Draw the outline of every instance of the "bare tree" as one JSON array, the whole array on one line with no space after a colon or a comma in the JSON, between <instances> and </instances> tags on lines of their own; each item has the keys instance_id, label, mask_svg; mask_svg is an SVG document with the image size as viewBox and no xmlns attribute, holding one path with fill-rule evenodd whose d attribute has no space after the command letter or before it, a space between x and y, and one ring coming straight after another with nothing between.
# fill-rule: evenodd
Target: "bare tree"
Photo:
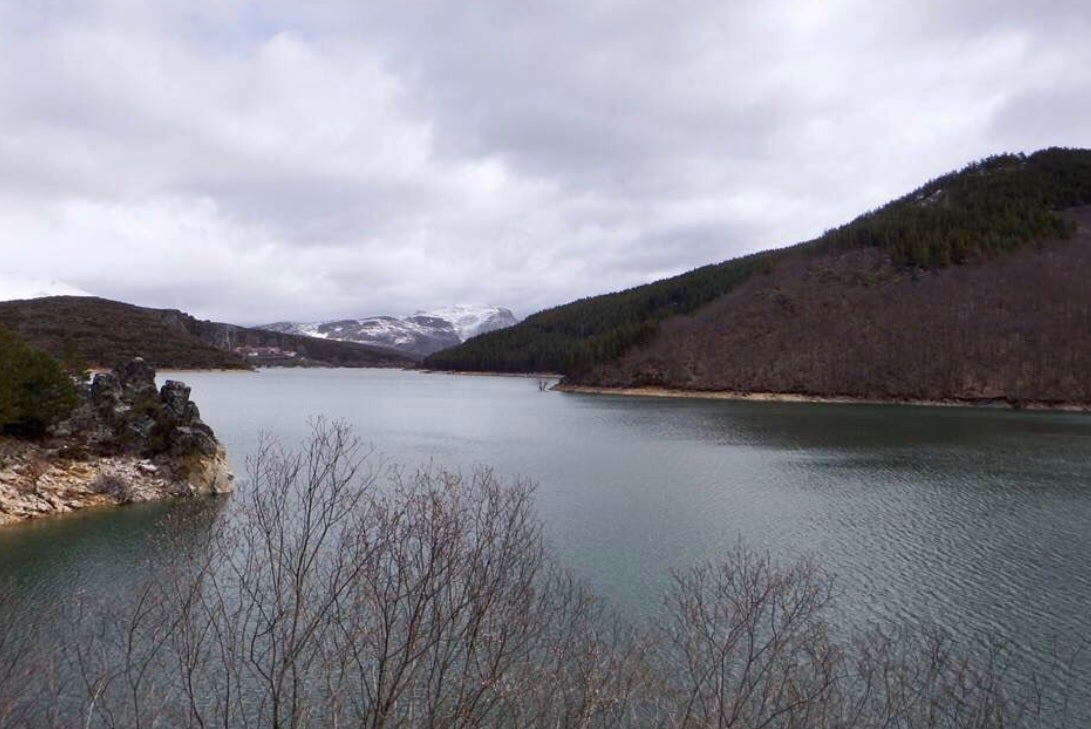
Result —
<instances>
[{"instance_id":1,"label":"bare tree","mask_svg":"<svg viewBox=\"0 0 1091 729\"><path fill-rule=\"evenodd\" d=\"M42 650L43 638L41 633L40 610L28 611L19 609L19 601L12 585L0 583L0 615L23 615L23 619L0 621L0 727L63 727L68 722L63 716L64 711L58 699L62 692L58 671L59 657Z\"/></svg>"},{"instance_id":2,"label":"bare tree","mask_svg":"<svg viewBox=\"0 0 1091 729\"><path fill-rule=\"evenodd\" d=\"M584 589L556 569L546 550L527 482L502 483L491 471L479 470L468 476L445 471L389 472L381 481L344 425L320 422L305 450L295 453L268 442L249 463L250 484L228 516L209 531L207 540L170 546L172 561L137 597L128 615L107 621L111 627L79 655L88 697L85 713L106 726L140 726L159 720L182 726L455 726L585 724L593 716L618 714L631 682L617 667L619 638L608 630L613 623Z\"/></svg>"},{"instance_id":3,"label":"bare tree","mask_svg":"<svg viewBox=\"0 0 1091 729\"><path fill-rule=\"evenodd\" d=\"M836 679L839 651L829 642L823 612L831 597L830 580L810 562L799 562L785 569L777 569L768 556L739 548L718 565L709 564L676 575L668 601L670 617L658 642L660 671L672 705L668 723L679 726L759 727L768 726L803 727L822 726Z\"/></svg>"},{"instance_id":4,"label":"bare tree","mask_svg":"<svg viewBox=\"0 0 1091 729\"><path fill-rule=\"evenodd\" d=\"M1084 725L1087 717L1055 698L1057 679L1015 682L1008 672L1013 657L995 642L970 650L937 631L876 629L856 636L831 628L832 581L807 559L779 566L769 556L739 546L719 561L676 574L658 626L643 631L629 626L556 565L544 541L528 481L504 482L488 469L465 474L435 469L407 472L381 467L342 424L318 421L310 441L298 451L267 441L248 464L249 481L225 509L194 510L168 526L154 570L131 596L115 596L111 607L80 604L72 619L80 638L66 652L42 653L33 631L0 624L0 726L189 727L776 727L790 729L977 729L1039 725L1048 708L1060 727Z\"/></svg>"}]
</instances>

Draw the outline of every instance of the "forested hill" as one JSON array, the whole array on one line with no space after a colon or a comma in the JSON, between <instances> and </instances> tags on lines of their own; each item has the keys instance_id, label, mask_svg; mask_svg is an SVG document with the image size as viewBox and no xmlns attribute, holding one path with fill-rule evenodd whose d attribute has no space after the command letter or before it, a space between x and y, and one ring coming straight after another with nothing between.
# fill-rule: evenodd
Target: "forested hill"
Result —
<instances>
[{"instance_id":1,"label":"forested hill","mask_svg":"<svg viewBox=\"0 0 1091 729\"><path fill-rule=\"evenodd\" d=\"M835 296L847 267L880 287L894 281L915 281L947 271L967 271L1047 243L1054 246L1076 239L1077 220L1065 211L1091 203L1091 150L1051 148L1030 155L1010 154L991 157L936 179L905 196L808 242L698 268L685 274L620 292L581 300L535 314L517 326L478 337L425 359L423 366L435 369L518 372L554 371L581 381L609 380L613 384L631 384L637 375L609 367L626 354L634 355L660 338L663 322L699 312L746 284L753 295L768 293L767 287L779 285L774 274L831 264L839 273L822 290ZM644 379L674 386L701 388L707 386L700 376L689 374L663 378L653 373ZM881 319L898 313L880 306L870 314ZM800 381L786 390L807 390L805 372ZM807 310L808 301L793 301L796 311ZM735 326L729 317L719 325Z\"/></svg>"},{"instance_id":2,"label":"forested hill","mask_svg":"<svg viewBox=\"0 0 1091 729\"><path fill-rule=\"evenodd\" d=\"M200 320L178 310L147 308L95 297L56 296L36 299L0 302L0 324L27 343L60 359L70 367L81 366L110 367L125 359L141 356L158 369L227 369L269 365L386 366L395 367L412 365L414 360L398 352L354 343L331 341Z\"/></svg>"}]
</instances>

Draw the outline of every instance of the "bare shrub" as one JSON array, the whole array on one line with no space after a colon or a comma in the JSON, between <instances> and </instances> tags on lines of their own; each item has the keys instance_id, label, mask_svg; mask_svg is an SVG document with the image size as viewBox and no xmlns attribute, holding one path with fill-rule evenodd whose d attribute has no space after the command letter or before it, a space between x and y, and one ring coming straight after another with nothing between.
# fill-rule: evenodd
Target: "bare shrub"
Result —
<instances>
[{"instance_id":1,"label":"bare shrub","mask_svg":"<svg viewBox=\"0 0 1091 729\"><path fill-rule=\"evenodd\" d=\"M318 421L309 444L295 452L267 441L248 464L249 484L236 494L225 518L203 520L162 546L170 558L129 598L84 616L86 636L65 655L67 676L78 676L82 696L52 703L83 726L294 727L776 727L791 729L939 729L1031 726L1043 709L1011 682L1003 649L968 650L938 632L876 630L837 641L828 618L833 592L830 578L810 560L779 566L769 556L739 546L723 559L675 575L660 625L643 631L626 625L551 559L532 505L533 487L525 481L503 482L487 469L465 475L444 470L386 471L376 468L345 425ZM0 678L25 675L34 662L5 638L0 625ZM42 695L8 697L1 681L0 712L25 717Z\"/></svg>"},{"instance_id":2,"label":"bare shrub","mask_svg":"<svg viewBox=\"0 0 1091 729\"><path fill-rule=\"evenodd\" d=\"M128 613L105 621L96 647L81 651L80 668L88 694L87 711L106 726L134 726L153 719L179 725L260 726L502 726L587 725L592 719L623 715L633 681L620 665L635 659L607 614L587 592L555 568L546 551L527 482L502 483L491 471L479 470L467 476L442 470L380 475L366 468L358 445L345 426L322 422L304 451L290 452L268 442L249 463L250 487L238 495L233 514L211 530L207 542L171 548L172 564L138 595Z\"/></svg>"},{"instance_id":3,"label":"bare shrub","mask_svg":"<svg viewBox=\"0 0 1091 729\"><path fill-rule=\"evenodd\" d=\"M23 467L23 473L26 478L23 489L26 493L38 495L41 479L50 469L50 464L46 459L34 454L26 462Z\"/></svg>"},{"instance_id":4,"label":"bare shrub","mask_svg":"<svg viewBox=\"0 0 1091 729\"><path fill-rule=\"evenodd\" d=\"M40 638L36 611L19 611L12 585L0 584L0 615L26 614L26 618L20 621L0 620L0 727L59 727L65 725L58 699L60 690L54 657L42 654L38 649Z\"/></svg>"},{"instance_id":5,"label":"bare shrub","mask_svg":"<svg viewBox=\"0 0 1091 729\"><path fill-rule=\"evenodd\" d=\"M669 618L657 641L659 668L669 705L669 724L681 726L825 726L824 709L829 705L836 681L840 652L829 640L823 613L831 598L831 580L818 568L805 560L779 570L768 557L739 547L720 564L707 564L676 575L668 600Z\"/></svg>"},{"instance_id":6,"label":"bare shrub","mask_svg":"<svg viewBox=\"0 0 1091 729\"><path fill-rule=\"evenodd\" d=\"M922 631L890 631L876 629L854 639L846 654L839 689L839 725L866 727L905 726L926 729L952 728L979 729L1019 726L1021 719L1029 717L1031 705L1009 694L1008 670L999 644L987 645L982 653L961 649L949 635L930 627Z\"/></svg>"},{"instance_id":7,"label":"bare shrub","mask_svg":"<svg viewBox=\"0 0 1091 729\"><path fill-rule=\"evenodd\" d=\"M113 472L105 471L98 474L90 484L90 490L94 493L106 496L117 503L124 504L132 503L134 496L133 487L123 476Z\"/></svg>"}]
</instances>

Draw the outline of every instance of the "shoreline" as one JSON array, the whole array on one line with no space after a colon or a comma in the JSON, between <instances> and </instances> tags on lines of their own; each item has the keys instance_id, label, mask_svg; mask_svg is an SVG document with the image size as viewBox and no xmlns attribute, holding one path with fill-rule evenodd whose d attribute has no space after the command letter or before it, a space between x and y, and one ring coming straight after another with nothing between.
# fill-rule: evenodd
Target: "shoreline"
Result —
<instances>
[{"instance_id":1,"label":"shoreline","mask_svg":"<svg viewBox=\"0 0 1091 729\"><path fill-rule=\"evenodd\" d=\"M1018 404L996 398L931 400L927 399L861 398L842 396L816 396L793 393L723 391L717 390L690 390L660 387L610 387L564 384L554 385L551 390L565 393L658 398L721 400L741 402L799 403L863 405L900 405L922 407L960 408L1039 411L1044 412L1069 412L1086 413L1091 412L1091 405L1042 403L1030 401Z\"/></svg>"},{"instance_id":2,"label":"shoreline","mask_svg":"<svg viewBox=\"0 0 1091 729\"><path fill-rule=\"evenodd\" d=\"M428 369L415 369L415 371L425 374L457 375L462 376L485 377L503 377L533 379L533 378L554 379L559 381L563 379L563 375L555 373L524 373L502 372L475 371L438 370Z\"/></svg>"},{"instance_id":3,"label":"shoreline","mask_svg":"<svg viewBox=\"0 0 1091 729\"><path fill-rule=\"evenodd\" d=\"M167 463L136 455L97 456L89 454L63 456L64 442L34 442L0 435L0 530L29 522L83 511L194 496L195 492L187 482L178 480ZM212 457L193 464L195 470L215 466L216 457Z\"/></svg>"}]
</instances>

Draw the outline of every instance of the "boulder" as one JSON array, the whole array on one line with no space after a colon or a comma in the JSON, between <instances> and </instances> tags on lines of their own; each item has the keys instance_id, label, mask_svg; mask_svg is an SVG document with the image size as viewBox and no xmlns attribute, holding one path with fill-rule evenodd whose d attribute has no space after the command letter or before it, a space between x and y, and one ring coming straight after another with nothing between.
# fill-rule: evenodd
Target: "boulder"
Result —
<instances>
[{"instance_id":1,"label":"boulder","mask_svg":"<svg viewBox=\"0 0 1091 729\"><path fill-rule=\"evenodd\" d=\"M96 374L92 382L90 389L91 404L97 411L114 411L121 401L121 385L120 380L116 374L112 372Z\"/></svg>"},{"instance_id":2,"label":"boulder","mask_svg":"<svg viewBox=\"0 0 1091 729\"><path fill-rule=\"evenodd\" d=\"M114 371L126 396L131 399L138 399L144 397L154 397L156 392L155 381L155 369L142 358L138 357L115 366Z\"/></svg>"},{"instance_id":3,"label":"boulder","mask_svg":"<svg viewBox=\"0 0 1091 729\"><path fill-rule=\"evenodd\" d=\"M189 493L197 495L217 495L231 492L233 488L234 475L227 461L226 453L222 447L217 445L216 451L211 455L190 456L182 457L176 465L176 482L184 483Z\"/></svg>"},{"instance_id":4,"label":"boulder","mask_svg":"<svg viewBox=\"0 0 1091 729\"><path fill-rule=\"evenodd\" d=\"M191 390L188 386L181 382L173 380L167 380L159 392L159 399L163 406L163 416L181 424L186 416L187 406L192 404L189 399Z\"/></svg>"}]
</instances>

